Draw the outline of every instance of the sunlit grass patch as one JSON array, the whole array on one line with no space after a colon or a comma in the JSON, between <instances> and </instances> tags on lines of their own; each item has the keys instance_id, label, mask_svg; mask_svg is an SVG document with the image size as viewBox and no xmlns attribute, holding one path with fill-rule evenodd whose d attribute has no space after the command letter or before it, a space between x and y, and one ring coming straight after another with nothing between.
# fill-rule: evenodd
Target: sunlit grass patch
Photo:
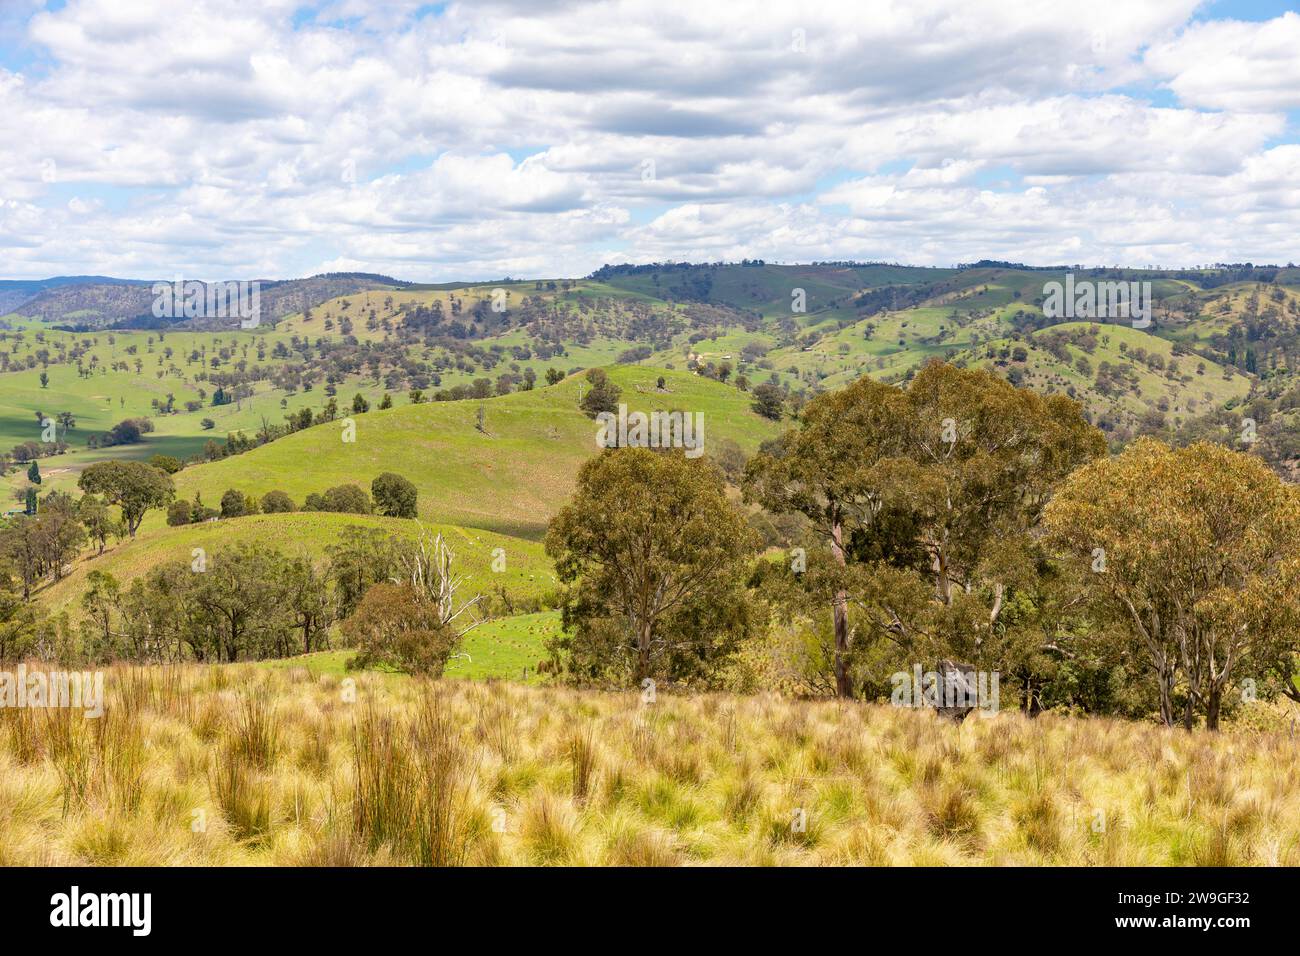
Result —
<instances>
[{"instance_id":1,"label":"sunlit grass patch","mask_svg":"<svg viewBox=\"0 0 1300 956\"><path fill-rule=\"evenodd\" d=\"M456 680L434 681L361 673L349 688L335 672L240 666L111 669L106 714L98 722L74 713L0 713L0 863L7 865L847 865L1295 865L1300 859L1300 762L1285 733L1190 733L1131 722L1007 714L958 726L920 711L876 705L707 694L691 697L663 694L651 705L635 694Z\"/></svg>"}]
</instances>

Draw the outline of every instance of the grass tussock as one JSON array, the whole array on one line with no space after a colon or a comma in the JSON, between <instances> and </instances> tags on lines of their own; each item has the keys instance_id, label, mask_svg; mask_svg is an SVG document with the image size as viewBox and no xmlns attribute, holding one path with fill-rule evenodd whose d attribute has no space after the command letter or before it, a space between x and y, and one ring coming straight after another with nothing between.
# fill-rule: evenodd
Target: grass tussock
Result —
<instances>
[{"instance_id":1,"label":"grass tussock","mask_svg":"<svg viewBox=\"0 0 1300 956\"><path fill-rule=\"evenodd\" d=\"M336 677L292 669L193 667L112 669L106 676L107 712L93 721L74 711L0 710L0 865L616 865L1300 865L1300 756L1285 732L1211 735L1112 720L1006 714L956 725L923 712L878 706L721 695L661 696L648 706L638 696L464 681L394 681L363 675L347 694Z\"/></svg>"}]
</instances>

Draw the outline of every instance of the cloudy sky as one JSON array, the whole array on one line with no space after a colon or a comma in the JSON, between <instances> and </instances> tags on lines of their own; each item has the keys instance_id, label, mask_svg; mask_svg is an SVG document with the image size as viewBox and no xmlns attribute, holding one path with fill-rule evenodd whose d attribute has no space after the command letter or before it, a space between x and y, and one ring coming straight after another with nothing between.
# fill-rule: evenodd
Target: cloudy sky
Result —
<instances>
[{"instance_id":1,"label":"cloudy sky","mask_svg":"<svg viewBox=\"0 0 1300 956\"><path fill-rule=\"evenodd\" d=\"M266 0L0 0L0 278L96 273L135 278L287 277L354 269L419 280L583 275L607 261L874 259L940 265L986 258L1048 263L1192 265L1217 261L1300 262L1300 17L1288 3L1172 0L866 0L796 4L664 0L448 3Z\"/></svg>"}]
</instances>

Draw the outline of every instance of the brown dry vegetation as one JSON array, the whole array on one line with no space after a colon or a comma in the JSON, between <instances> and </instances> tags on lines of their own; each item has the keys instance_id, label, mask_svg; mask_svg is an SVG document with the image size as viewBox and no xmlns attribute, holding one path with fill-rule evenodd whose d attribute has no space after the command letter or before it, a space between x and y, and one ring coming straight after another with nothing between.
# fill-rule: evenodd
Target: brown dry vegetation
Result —
<instances>
[{"instance_id":1,"label":"brown dry vegetation","mask_svg":"<svg viewBox=\"0 0 1300 956\"><path fill-rule=\"evenodd\" d=\"M354 702L339 677L239 666L111 670L105 717L89 721L76 711L0 710L0 864L216 865L237 864L576 864L625 865L730 864L1190 864L1300 865L1300 757L1286 733L1206 734L1112 720L1006 714L953 726L925 712L874 705L721 695L670 696L643 705L640 696L492 683L357 678ZM801 809L807 825L791 826Z\"/></svg>"}]
</instances>

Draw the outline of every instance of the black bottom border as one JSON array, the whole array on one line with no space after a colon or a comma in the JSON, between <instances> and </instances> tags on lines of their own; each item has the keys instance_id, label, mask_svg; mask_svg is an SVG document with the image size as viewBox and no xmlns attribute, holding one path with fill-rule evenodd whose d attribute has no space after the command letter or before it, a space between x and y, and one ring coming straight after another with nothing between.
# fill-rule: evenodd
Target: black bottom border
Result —
<instances>
[{"instance_id":1,"label":"black bottom border","mask_svg":"<svg viewBox=\"0 0 1300 956\"><path fill-rule=\"evenodd\" d=\"M211 943L368 941L403 926L471 933L481 942L529 941L601 926L647 933L690 919L692 940L705 941L711 929L730 942L750 932L760 938L786 927L806 932L826 918L847 931L933 933L969 940L1043 929L1070 940L1195 933L1227 941L1257 929L1288 932L1293 924L1294 871L1274 869L1013 869L723 869L301 869L32 868L0 870L0 914L6 935L112 937L130 944L156 940ZM131 927L53 926L60 893L69 899L74 885L82 907L91 894L149 893L149 936L137 936Z\"/></svg>"}]
</instances>

